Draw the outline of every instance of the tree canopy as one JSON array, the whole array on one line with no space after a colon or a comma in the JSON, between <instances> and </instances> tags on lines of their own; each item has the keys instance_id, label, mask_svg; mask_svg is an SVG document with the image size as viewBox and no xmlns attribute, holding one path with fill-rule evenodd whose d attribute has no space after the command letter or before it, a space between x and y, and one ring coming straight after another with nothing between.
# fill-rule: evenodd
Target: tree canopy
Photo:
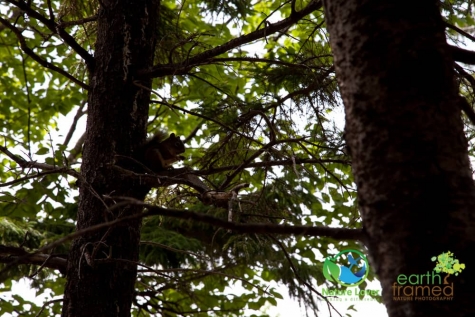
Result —
<instances>
[{"instance_id":1,"label":"tree canopy","mask_svg":"<svg viewBox=\"0 0 475 317\"><path fill-rule=\"evenodd\" d=\"M131 314L135 316L197 316L266 315L265 308L283 297L274 286L284 284L290 295L300 301L309 315L318 313L317 302L326 300L315 288L328 283L323 274L323 259L343 249L363 250L362 223L356 200L356 189L342 129L343 105L339 94L322 1L159 1L150 42L153 49L153 67L137 68L134 62L99 66L123 69L124 77L104 80L122 81L150 96L146 127L149 137L159 130L182 136L186 147L184 162L156 177L142 178L119 163L129 159L118 150L115 160L126 180L139 179L152 187L144 201L109 193L100 193L101 198L120 207L127 204L147 208L144 214L108 217L101 228L77 225L78 206L86 180L81 175L82 149L87 146L85 118L90 116L91 95L100 79L90 75L97 72L96 55L113 56L107 49L116 45L125 56L135 56L136 42L127 43L128 32L124 32L124 42L102 46L100 20L106 21L113 5L108 1L36 1L8 0L0 2L0 187L0 284L3 291L11 290L12 282L27 277L39 295L45 293L54 299L40 306L15 293L12 300L0 299L0 312L25 316L53 316L61 314L68 257L74 239L99 229L103 230L142 218L139 253ZM440 8L447 27L446 34L454 46L473 40L472 1L441 1ZM466 136L472 142L474 115L472 108L475 83L469 68L456 64L460 94L466 97ZM107 255L104 250L94 248L91 254L104 253L96 265L112 262L125 267L128 263ZM454 49L454 56L473 64L473 52ZM123 128L115 113L111 113L111 121L103 124ZM106 100L121 91L95 91ZM94 266L84 249L79 263ZM125 25L134 19L132 11L124 20ZM139 147L124 139L124 147ZM121 149L120 138L113 145ZM109 162L95 161L96 166ZM365 290L367 283L357 286ZM371 271L368 280L376 277Z\"/></svg>"}]
</instances>

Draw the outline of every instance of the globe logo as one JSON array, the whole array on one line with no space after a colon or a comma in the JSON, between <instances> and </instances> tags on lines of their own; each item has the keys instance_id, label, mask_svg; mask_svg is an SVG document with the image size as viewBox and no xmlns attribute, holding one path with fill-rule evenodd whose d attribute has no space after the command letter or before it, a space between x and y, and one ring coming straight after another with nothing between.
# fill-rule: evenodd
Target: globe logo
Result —
<instances>
[{"instance_id":1,"label":"globe logo","mask_svg":"<svg viewBox=\"0 0 475 317\"><path fill-rule=\"evenodd\" d=\"M323 267L323 274L326 279L330 281L335 282L347 287L356 286L363 282L367 276L369 271L369 264L364 254L359 251L349 249L351 250L344 250L334 256L328 257L325 261Z\"/></svg>"}]
</instances>

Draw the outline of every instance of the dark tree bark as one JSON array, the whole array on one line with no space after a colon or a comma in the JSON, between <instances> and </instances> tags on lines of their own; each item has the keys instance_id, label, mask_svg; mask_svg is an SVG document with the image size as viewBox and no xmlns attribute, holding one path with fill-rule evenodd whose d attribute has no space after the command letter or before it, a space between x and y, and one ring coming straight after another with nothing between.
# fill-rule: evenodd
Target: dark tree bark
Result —
<instances>
[{"instance_id":1,"label":"dark tree bark","mask_svg":"<svg viewBox=\"0 0 475 317\"><path fill-rule=\"evenodd\" d=\"M111 220L119 216L131 215L142 211L137 207L125 207L120 209L108 210L106 206L110 206L115 202L98 199L104 195L143 198L143 190L132 186L115 178L113 166L117 159L117 155L130 156L133 150L145 140L150 92L137 86L150 87L152 81L136 83L133 76L136 71L151 68L153 60L154 42L158 5L158 1L154 0L114 1L102 0L98 16L97 38L94 58L95 62L90 74L90 88L88 110L87 134L84 146L81 171L83 178L80 184L80 197L77 224L78 230ZM67 279L62 316L67 317L90 316L130 316L130 312L136 276L136 266L133 261L138 261L138 248L140 236L140 221L132 221L125 224L83 236L74 241L69 256Z\"/></svg>"},{"instance_id":2,"label":"dark tree bark","mask_svg":"<svg viewBox=\"0 0 475 317\"><path fill-rule=\"evenodd\" d=\"M461 117L460 101L454 79L453 62L446 42L443 24L436 1L427 1L326 0L325 5L327 24L330 35L340 89L346 111L346 140L352 156L353 171L358 190L358 197L372 265L380 279L383 289L383 299L390 317L409 316L475 316L473 280L475 281L473 254L475 235L475 192ZM433 269L435 265L430 258L450 250L466 267L458 277L448 277L454 284L453 301L396 301L393 297L393 284L399 274L425 274Z\"/></svg>"}]
</instances>

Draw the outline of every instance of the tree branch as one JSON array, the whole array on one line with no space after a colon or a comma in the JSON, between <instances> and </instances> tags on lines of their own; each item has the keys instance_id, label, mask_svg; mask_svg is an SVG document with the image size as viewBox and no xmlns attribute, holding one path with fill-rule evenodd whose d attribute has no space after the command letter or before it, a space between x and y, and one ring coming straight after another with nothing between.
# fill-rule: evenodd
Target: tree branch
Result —
<instances>
[{"instance_id":1,"label":"tree branch","mask_svg":"<svg viewBox=\"0 0 475 317\"><path fill-rule=\"evenodd\" d=\"M77 25L81 25L90 22L97 21L98 16L96 15L89 17L73 21L60 21L60 23L58 25L59 28L64 28Z\"/></svg>"},{"instance_id":2,"label":"tree branch","mask_svg":"<svg viewBox=\"0 0 475 317\"><path fill-rule=\"evenodd\" d=\"M258 168L274 166L287 166L297 164L314 164L337 163L342 164L351 165L351 161L338 159L300 159L296 158L295 160L290 159L274 161L255 162L247 164L245 168ZM193 174L200 175L210 175L221 172L230 170L234 170L238 168L238 165L232 165L228 166L224 166L216 168L211 168L206 170L194 171Z\"/></svg>"},{"instance_id":3,"label":"tree branch","mask_svg":"<svg viewBox=\"0 0 475 317\"><path fill-rule=\"evenodd\" d=\"M27 161L24 159L12 153L4 146L0 146L0 152L4 153L14 161L22 168L37 168L42 170L49 171L44 173L37 173L37 174L22 178L21 180L15 180L8 183L10 185L14 183L32 178L38 177L42 175L56 173L64 173L70 175L79 179L81 174L73 169L65 167L58 167L53 165L31 161ZM7 184L6 182L0 186L6 186Z\"/></svg>"},{"instance_id":4,"label":"tree branch","mask_svg":"<svg viewBox=\"0 0 475 317\"><path fill-rule=\"evenodd\" d=\"M83 111L84 106L85 108L86 102L87 101L83 101L79 107L74 118L70 128L66 137L63 143L63 146L67 147L77 126L77 124L79 120L82 116L86 114L86 111Z\"/></svg>"},{"instance_id":5,"label":"tree branch","mask_svg":"<svg viewBox=\"0 0 475 317\"><path fill-rule=\"evenodd\" d=\"M69 79L84 89L89 90L89 86L84 83L73 76L64 70L49 62L45 60L34 52L34 51L27 46L26 41L21 33L22 32L6 20L0 17L0 22L14 33L18 39L20 43L20 47L22 50L24 52L34 60L44 67L55 71Z\"/></svg>"},{"instance_id":6,"label":"tree branch","mask_svg":"<svg viewBox=\"0 0 475 317\"><path fill-rule=\"evenodd\" d=\"M27 264L40 265L41 267L45 267L54 269L58 269L61 273L65 273L67 265L67 260L62 257L49 254L36 253L30 254L24 249L20 247L14 247L10 246L0 245L0 263L6 263Z\"/></svg>"},{"instance_id":7,"label":"tree branch","mask_svg":"<svg viewBox=\"0 0 475 317\"><path fill-rule=\"evenodd\" d=\"M456 61L471 65L475 65L475 53L474 51L466 50L456 46L448 45L454 61Z\"/></svg>"},{"instance_id":8,"label":"tree branch","mask_svg":"<svg viewBox=\"0 0 475 317\"><path fill-rule=\"evenodd\" d=\"M461 108L467 116L470 121L474 126L475 124L475 113L473 109L464 97L460 97L460 101L459 101ZM460 65L456 64L455 63L455 68L458 73L466 80L467 80L472 88L472 92L474 92L475 94L475 80L472 75L471 75L464 70Z\"/></svg>"},{"instance_id":9,"label":"tree branch","mask_svg":"<svg viewBox=\"0 0 475 317\"><path fill-rule=\"evenodd\" d=\"M447 22L445 22L445 25L449 28L466 37L471 40L475 42L475 37L461 29L453 25L452 25Z\"/></svg>"},{"instance_id":10,"label":"tree branch","mask_svg":"<svg viewBox=\"0 0 475 317\"><path fill-rule=\"evenodd\" d=\"M28 14L29 17L34 18L41 22L49 29L55 34L57 34L63 39L65 43L69 45L79 56L83 58L89 70L92 70L94 66L94 57L87 52L74 38L61 27L52 20L47 18L36 11L29 6L28 2L16 1L10 0L6 0L7 2L12 4L16 6Z\"/></svg>"},{"instance_id":11,"label":"tree branch","mask_svg":"<svg viewBox=\"0 0 475 317\"><path fill-rule=\"evenodd\" d=\"M264 234L299 235L314 236L323 236L332 238L336 240L353 240L364 241L365 235L362 229L335 228L297 225L294 226L290 225L261 224L259 223L247 224L231 222L214 217L209 215L182 210L168 209L150 205L138 200L131 198L121 198L122 201L109 208L109 211L131 205L141 206L147 209L147 211L137 214L102 223L79 230L55 241L43 247L32 253L21 256L10 262L0 271L0 283L6 278L1 275L11 267L19 263L25 259L34 255L43 253L66 242L81 236L133 220L156 215L168 216L174 218L197 221L209 224L213 226L235 231L241 233ZM119 198L115 197L110 197L118 200Z\"/></svg>"},{"instance_id":12,"label":"tree branch","mask_svg":"<svg viewBox=\"0 0 475 317\"><path fill-rule=\"evenodd\" d=\"M67 158L69 164L75 163L77 161L77 157L81 154L84 141L85 141L86 133L84 132L81 137L77 140L77 142L74 147L70 150L70 153L68 157Z\"/></svg>"},{"instance_id":13,"label":"tree branch","mask_svg":"<svg viewBox=\"0 0 475 317\"><path fill-rule=\"evenodd\" d=\"M11 12L10 11L11 15L9 18L9 19L14 20L16 21L23 13L23 11L18 8L13 8ZM0 26L0 32L2 32L6 27L7 26L1 25Z\"/></svg>"},{"instance_id":14,"label":"tree branch","mask_svg":"<svg viewBox=\"0 0 475 317\"><path fill-rule=\"evenodd\" d=\"M208 59L207 64L215 63L220 62L247 62L254 63L258 62L279 65L286 66L292 68L318 69L322 66L312 66L301 63L297 64L284 61L268 59L264 58L254 57L227 57L225 58L216 58ZM331 57L331 55L327 55L324 57Z\"/></svg>"},{"instance_id":15,"label":"tree branch","mask_svg":"<svg viewBox=\"0 0 475 317\"><path fill-rule=\"evenodd\" d=\"M198 213L182 210L167 209L151 205L132 198L128 198L122 202L128 202L132 205L138 206L142 206L148 210L138 217L144 217L154 215L158 215L201 222L209 224L213 226L234 231L241 233L260 234L273 234L294 235L323 236L332 238L338 240L363 240L363 231L360 229L336 228L298 225L283 225L256 223L248 224L231 222L202 213Z\"/></svg>"},{"instance_id":16,"label":"tree branch","mask_svg":"<svg viewBox=\"0 0 475 317\"><path fill-rule=\"evenodd\" d=\"M194 67L206 63L209 59L224 53L235 48L262 38L293 25L307 15L322 7L322 2L318 0L313 0L305 8L300 11L291 13L291 16L274 24L266 23L264 27L248 34L241 36L221 45L190 58L179 64L156 65L149 70L138 71L137 75L140 78L152 78L170 75L182 75L187 73Z\"/></svg>"},{"instance_id":17,"label":"tree branch","mask_svg":"<svg viewBox=\"0 0 475 317\"><path fill-rule=\"evenodd\" d=\"M220 126L225 129L234 133L242 137L250 140L259 144L259 145L263 145L262 144L246 135L232 128L209 116L201 114L197 112L191 111L172 104L170 104L166 102L155 100L151 100L151 103L155 103L169 107L169 108L178 110L183 112L212 122Z\"/></svg>"}]
</instances>

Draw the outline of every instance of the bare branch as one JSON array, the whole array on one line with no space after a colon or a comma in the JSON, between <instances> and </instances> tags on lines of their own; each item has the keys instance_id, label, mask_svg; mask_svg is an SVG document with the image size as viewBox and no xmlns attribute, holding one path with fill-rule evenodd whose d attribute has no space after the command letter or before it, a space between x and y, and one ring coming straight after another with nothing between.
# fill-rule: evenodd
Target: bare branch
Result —
<instances>
[{"instance_id":1,"label":"bare branch","mask_svg":"<svg viewBox=\"0 0 475 317\"><path fill-rule=\"evenodd\" d=\"M247 164L245 168L259 168L273 166L286 166L296 164L313 164L336 163L350 165L351 161L339 159L300 159L296 158L295 160L289 159L285 160L271 161L259 162L255 162ZM210 175L221 172L229 170L234 170L239 167L236 165L232 165L230 166L226 166L193 172L196 174L199 175Z\"/></svg>"},{"instance_id":2,"label":"bare branch","mask_svg":"<svg viewBox=\"0 0 475 317\"><path fill-rule=\"evenodd\" d=\"M149 211L142 213L142 217L146 216L157 215L168 216L174 218L184 219L198 221L222 228L242 233L263 234L303 235L312 236L324 236L333 238L339 240L363 240L363 231L360 229L336 228L298 225L289 225L261 224L257 223L249 224L230 222L205 214L192 212L183 210L179 210L167 209L150 205L135 199L129 199L127 200L131 205L142 206Z\"/></svg>"},{"instance_id":3,"label":"bare branch","mask_svg":"<svg viewBox=\"0 0 475 317\"><path fill-rule=\"evenodd\" d=\"M47 0L48 12L49 12L50 20L53 21L54 21L55 18L51 3L51 0Z\"/></svg>"}]
</instances>

